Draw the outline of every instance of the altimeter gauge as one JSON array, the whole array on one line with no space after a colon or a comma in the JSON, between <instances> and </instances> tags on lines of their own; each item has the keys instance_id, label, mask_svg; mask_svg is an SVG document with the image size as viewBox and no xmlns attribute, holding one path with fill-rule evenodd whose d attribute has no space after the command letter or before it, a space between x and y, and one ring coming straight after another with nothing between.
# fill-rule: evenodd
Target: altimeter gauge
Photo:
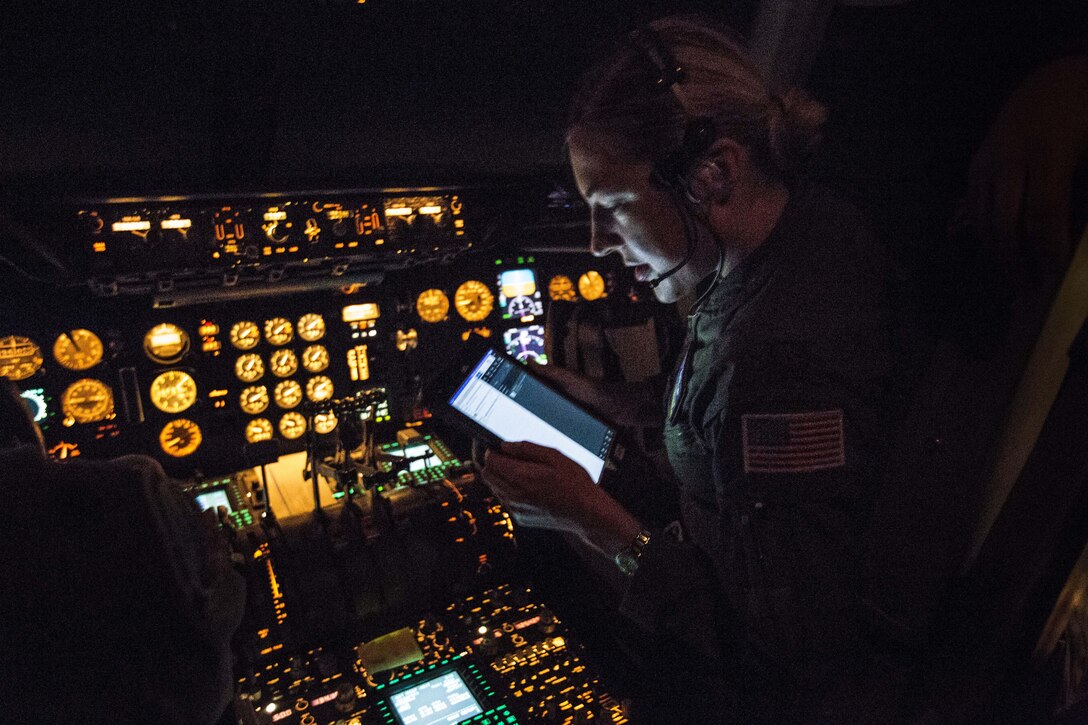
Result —
<instances>
[{"instance_id":1,"label":"altimeter gauge","mask_svg":"<svg viewBox=\"0 0 1088 725\"><path fill-rule=\"evenodd\" d=\"M455 293L454 304L458 312L467 322L478 322L484 320L492 311L494 303L494 297L491 291L483 282L476 280L469 280L459 286Z\"/></svg>"},{"instance_id":2,"label":"altimeter gauge","mask_svg":"<svg viewBox=\"0 0 1088 725\"><path fill-rule=\"evenodd\" d=\"M249 414L257 414L263 412L269 406L269 395L266 386L262 385L248 386L240 392L239 399L239 403L242 410Z\"/></svg>"},{"instance_id":3,"label":"altimeter gauge","mask_svg":"<svg viewBox=\"0 0 1088 725\"><path fill-rule=\"evenodd\" d=\"M309 342L313 342L322 338L326 333L326 326L322 316L315 313L308 313L300 317L297 324L298 335L303 340Z\"/></svg>"},{"instance_id":4,"label":"altimeter gauge","mask_svg":"<svg viewBox=\"0 0 1088 725\"><path fill-rule=\"evenodd\" d=\"M286 344L292 340L294 334L292 325L290 321L281 317L275 317L266 321L264 328L265 338L271 344L277 346L281 346Z\"/></svg>"},{"instance_id":5,"label":"altimeter gauge","mask_svg":"<svg viewBox=\"0 0 1088 725\"><path fill-rule=\"evenodd\" d=\"M296 412L289 412L282 417L279 423L279 430L281 434L285 439L292 440L299 438L306 432L306 420L302 415Z\"/></svg>"},{"instance_id":6,"label":"altimeter gauge","mask_svg":"<svg viewBox=\"0 0 1088 725\"><path fill-rule=\"evenodd\" d=\"M162 450L169 455L175 457L182 457L190 455L195 452L202 442L202 431L196 423L187 419L176 419L167 423L159 434L159 440Z\"/></svg>"},{"instance_id":7,"label":"altimeter gauge","mask_svg":"<svg viewBox=\"0 0 1088 725\"><path fill-rule=\"evenodd\" d=\"M431 288L420 293L416 301L416 310L422 320L429 323L437 323L446 319L449 311L450 303L446 294L441 289Z\"/></svg>"},{"instance_id":8,"label":"altimeter gauge","mask_svg":"<svg viewBox=\"0 0 1088 725\"><path fill-rule=\"evenodd\" d=\"M145 335L144 342L145 352L150 359L160 364L172 364L178 362L189 349L190 341L188 334L178 326L172 323L163 323L154 327Z\"/></svg>"},{"instance_id":9,"label":"altimeter gauge","mask_svg":"<svg viewBox=\"0 0 1088 725\"><path fill-rule=\"evenodd\" d=\"M306 394L308 399L314 402L319 402L331 399L333 395L334 391L332 380L326 376L322 375L318 375L310 379L306 385Z\"/></svg>"},{"instance_id":10,"label":"altimeter gauge","mask_svg":"<svg viewBox=\"0 0 1088 725\"><path fill-rule=\"evenodd\" d=\"M321 345L313 345L306 347L302 354L302 365L308 372L317 373L325 370L329 364L329 354L325 347Z\"/></svg>"},{"instance_id":11,"label":"altimeter gauge","mask_svg":"<svg viewBox=\"0 0 1088 725\"><path fill-rule=\"evenodd\" d=\"M238 379L244 382L254 382L262 377L265 371L263 362L258 354L253 353L249 353L240 356L236 361L235 366L235 372Z\"/></svg>"},{"instance_id":12,"label":"altimeter gauge","mask_svg":"<svg viewBox=\"0 0 1088 725\"><path fill-rule=\"evenodd\" d=\"M58 363L67 369L79 371L88 369L96 365L102 360L103 352L103 345L99 337L88 329L74 329L63 333L55 340L53 347L53 354Z\"/></svg>"},{"instance_id":13,"label":"altimeter gauge","mask_svg":"<svg viewBox=\"0 0 1088 725\"><path fill-rule=\"evenodd\" d=\"M293 380L286 380L277 384L274 390L274 398L278 406L286 409L293 408L299 404L302 400L303 393L300 384Z\"/></svg>"},{"instance_id":14,"label":"altimeter gauge","mask_svg":"<svg viewBox=\"0 0 1088 725\"><path fill-rule=\"evenodd\" d=\"M283 378L293 375L298 369L298 358L292 350L288 349L281 349L273 352L270 358L269 365L271 371L275 376Z\"/></svg>"},{"instance_id":15,"label":"altimeter gauge","mask_svg":"<svg viewBox=\"0 0 1088 725\"><path fill-rule=\"evenodd\" d=\"M102 421L110 417L114 410L112 391L106 384L96 379L86 378L75 381L61 394L61 402L62 410L67 418L76 423L90 423Z\"/></svg>"},{"instance_id":16,"label":"altimeter gauge","mask_svg":"<svg viewBox=\"0 0 1088 725\"><path fill-rule=\"evenodd\" d=\"M257 324L251 321L239 321L232 326L229 335L230 342L236 348L242 350L249 350L255 347L260 341L260 330Z\"/></svg>"},{"instance_id":17,"label":"altimeter gauge","mask_svg":"<svg viewBox=\"0 0 1088 725\"><path fill-rule=\"evenodd\" d=\"M254 443L269 440L273 437L273 427L271 421L265 418L255 418L248 422L245 429L245 437L248 443Z\"/></svg>"},{"instance_id":18,"label":"altimeter gauge","mask_svg":"<svg viewBox=\"0 0 1088 725\"><path fill-rule=\"evenodd\" d=\"M41 349L34 341L26 337L18 336L7 336L0 339L0 377L6 377L16 381L27 379L37 372L41 367L44 361Z\"/></svg>"},{"instance_id":19,"label":"altimeter gauge","mask_svg":"<svg viewBox=\"0 0 1088 725\"><path fill-rule=\"evenodd\" d=\"M313 422L315 432L323 435L331 432L337 427L338 420L334 412L320 412L314 415Z\"/></svg>"},{"instance_id":20,"label":"altimeter gauge","mask_svg":"<svg viewBox=\"0 0 1088 725\"><path fill-rule=\"evenodd\" d=\"M582 297L589 301L593 301L604 297L606 289L605 281L598 271L590 270L580 276L578 283L578 290Z\"/></svg>"},{"instance_id":21,"label":"altimeter gauge","mask_svg":"<svg viewBox=\"0 0 1088 725\"><path fill-rule=\"evenodd\" d=\"M194 379L187 372L179 370L168 370L158 375L151 384L150 393L151 402L161 411L173 414L179 413L189 408L197 399L197 387Z\"/></svg>"}]
</instances>

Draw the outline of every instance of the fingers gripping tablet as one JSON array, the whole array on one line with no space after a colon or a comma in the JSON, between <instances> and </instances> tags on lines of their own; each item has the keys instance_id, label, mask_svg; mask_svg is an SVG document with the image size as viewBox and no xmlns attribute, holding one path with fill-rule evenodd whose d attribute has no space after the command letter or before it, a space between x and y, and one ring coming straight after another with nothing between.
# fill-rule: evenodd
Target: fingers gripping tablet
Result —
<instances>
[{"instance_id":1,"label":"fingers gripping tablet","mask_svg":"<svg viewBox=\"0 0 1088 725\"><path fill-rule=\"evenodd\" d=\"M449 399L448 405L486 444L495 445L501 441L526 441L557 450L583 467L595 483L599 483L606 466L623 454L616 442L616 429L600 420L531 374L527 368L508 356L494 351L488 351Z\"/></svg>"}]
</instances>

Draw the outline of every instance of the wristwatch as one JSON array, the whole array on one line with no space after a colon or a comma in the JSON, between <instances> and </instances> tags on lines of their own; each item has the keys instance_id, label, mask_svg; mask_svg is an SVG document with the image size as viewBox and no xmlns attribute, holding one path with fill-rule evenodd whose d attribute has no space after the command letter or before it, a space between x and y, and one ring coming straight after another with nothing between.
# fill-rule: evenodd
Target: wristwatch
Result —
<instances>
[{"instance_id":1,"label":"wristwatch","mask_svg":"<svg viewBox=\"0 0 1088 725\"><path fill-rule=\"evenodd\" d=\"M614 560L621 572L628 577L633 576L639 567L639 562L645 548L648 544L650 540L650 532L646 530L641 530L631 544L625 547L615 555Z\"/></svg>"}]
</instances>

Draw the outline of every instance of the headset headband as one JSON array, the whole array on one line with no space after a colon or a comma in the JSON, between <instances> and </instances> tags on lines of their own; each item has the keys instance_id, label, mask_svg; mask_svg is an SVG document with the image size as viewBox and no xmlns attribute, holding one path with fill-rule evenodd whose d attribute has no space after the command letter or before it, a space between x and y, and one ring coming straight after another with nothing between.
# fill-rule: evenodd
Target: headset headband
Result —
<instances>
[{"instance_id":1,"label":"headset headband","mask_svg":"<svg viewBox=\"0 0 1088 725\"><path fill-rule=\"evenodd\" d=\"M687 119L680 148L675 152L655 165L654 173L658 180L668 186L674 186L679 183L688 165L709 149L716 136L714 122L707 116L689 117L683 98L676 87L686 80L686 71L652 26L647 25L634 30L628 38L657 71L656 87L666 89L673 95Z\"/></svg>"}]
</instances>

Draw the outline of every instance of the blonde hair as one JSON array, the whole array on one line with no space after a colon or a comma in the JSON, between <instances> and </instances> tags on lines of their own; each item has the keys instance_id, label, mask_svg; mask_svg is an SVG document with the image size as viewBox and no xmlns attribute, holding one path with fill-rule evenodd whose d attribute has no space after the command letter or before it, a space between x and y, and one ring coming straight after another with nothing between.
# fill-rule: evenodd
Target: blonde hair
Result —
<instances>
[{"instance_id":1,"label":"blonde hair","mask_svg":"<svg viewBox=\"0 0 1088 725\"><path fill-rule=\"evenodd\" d=\"M683 69L682 79L667 90L660 81L662 74L659 63L636 42L628 42L585 74L573 104L567 135L579 128L605 136L612 144L611 152L626 158L662 164L685 154L685 134L692 120L706 118L713 124L714 138L727 137L745 146L759 169L775 178L790 179L797 175L818 146L821 127L826 118L826 109L798 88L779 95L772 93L738 37L729 31L684 15L657 20L646 27ZM699 159L686 158L681 162L688 165Z\"/></svg>"}]
</instances>

